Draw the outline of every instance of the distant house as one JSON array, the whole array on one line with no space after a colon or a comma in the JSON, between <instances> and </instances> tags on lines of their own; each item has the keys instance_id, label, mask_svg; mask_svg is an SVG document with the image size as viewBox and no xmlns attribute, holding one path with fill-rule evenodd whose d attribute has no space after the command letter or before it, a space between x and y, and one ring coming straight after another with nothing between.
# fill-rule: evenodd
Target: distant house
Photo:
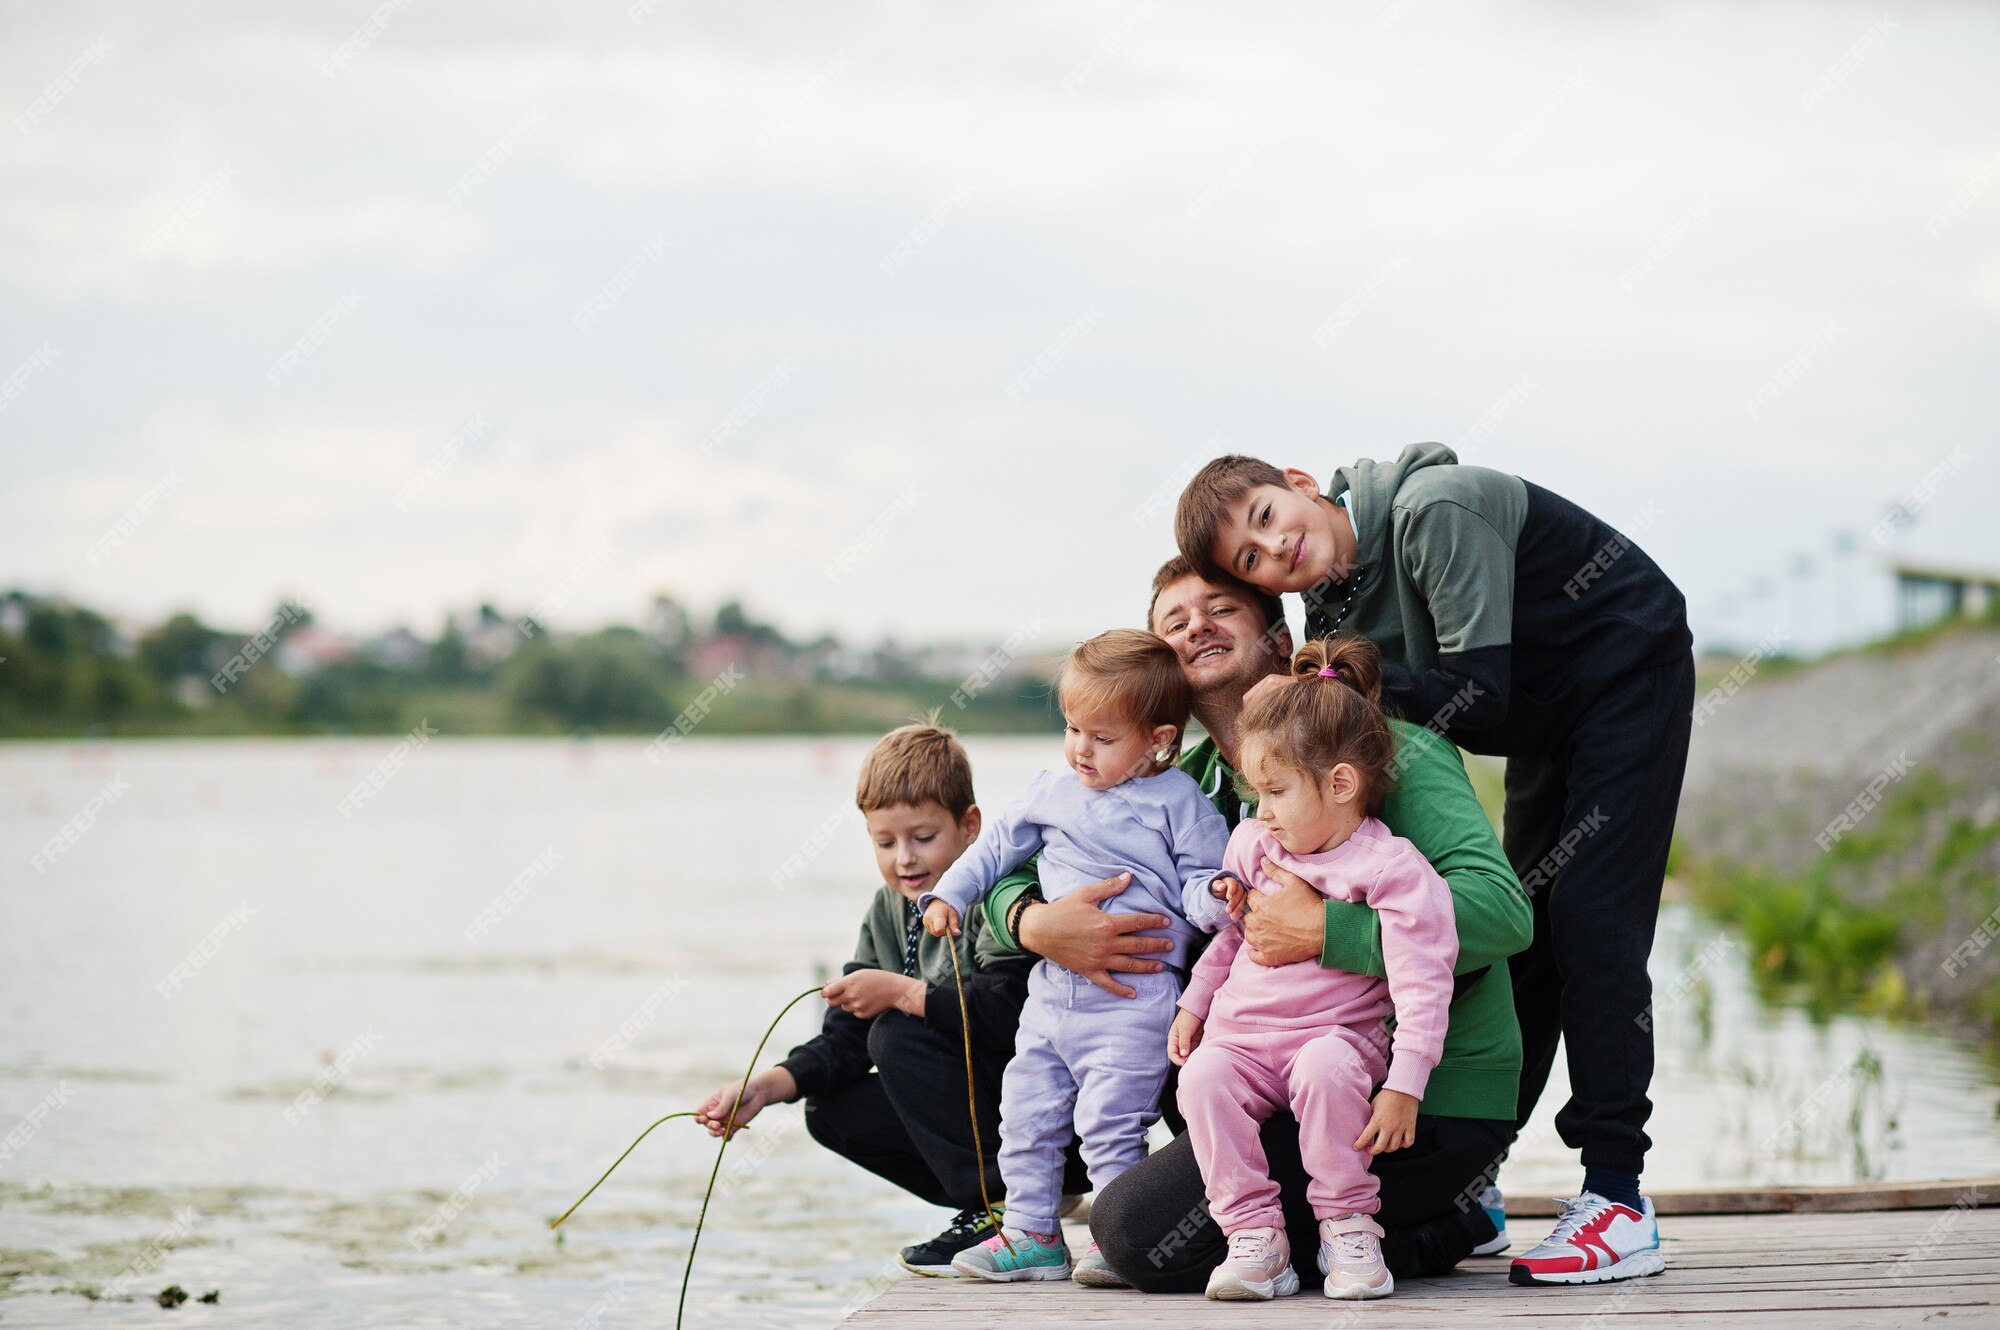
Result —
<instances>
[{"instance_id":1,"label":"distant house","mask_svg":"<svg viewBox=\"0 0 2000 1330\"><path fill-rule=\"evenodd\" d=\"M275 656L279 668L288 675L297 676L308 674L327 665L346 660L354 654L355 647L351 640L312 623L307 623L287 634L277 648Z\"/></svg>"},{"instance_id":2,"label":"distant house","mask_svg":"<svg viewBox=\"0 0 2000 1330\"><path fill-rule=\"evenodd\" d=\"M376 663L393 670L411 670L422 664L428 653L427 645L406 627L397 627L369 641L365 648L367 656Z\"/></svg>"},{"instance_id":3,"label":"distant house","mask_svg":"<svg viewBox=\"0 0 2000 1330\"><path fill-rule=\"evenodd\" d=\"M1904 632L1952 617L1984 615L2000 604L2000 572L1983 572L1898 562L1890 566L1896 583L1898 625Z\"/></svg>"}]
</instances>

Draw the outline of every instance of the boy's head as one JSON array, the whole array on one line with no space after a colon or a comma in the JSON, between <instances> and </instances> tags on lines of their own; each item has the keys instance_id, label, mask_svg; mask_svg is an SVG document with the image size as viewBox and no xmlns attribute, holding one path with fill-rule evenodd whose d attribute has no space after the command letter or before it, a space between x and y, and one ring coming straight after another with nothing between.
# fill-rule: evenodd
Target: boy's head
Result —
<instances>
[{"instance_id":1,"label":"boy's head","mask_svg":"<svg viewBox=\"0 0 2000 1330\"><path fill-rule=\"evenodd\" d=\"M1155 634L1133 629L1114 629L1078 645L1066 660L1060 674L1058 691L1065 722L1064 756L1087 789L1108 789L1136 776L1157 774L1176 759L1193 696L1174 649Z\"/></svg>"},{"instance_id":2,"label":"boy's head","mask_svg":"<svg viewBox=\"0 0 2000 1330\"><path fill-rule=\"evenodd\" d=\"M1337 567L1344 570L1353 559L1353 536L1344 519L1320 493L1317 481L1308 473L1294 469L1281 470L1257 459L1233 455L1212 460L1193 477L1178 500L1174 530L1180 554L1205 578L1236 579L1270 593L1301 592L1333 578Z\"/></svg>"},{"instance_id":3,"label":"boy's head","mask_svg":"<svg viewBox=\"0 0 2000 1330\"><path fill-rule=\"evenodd\" d=\"M974 801L970 759L952 732L932 723L906 725L885 735L865 757L857 783L856 801L865 818L883 881L910 900L920 897L980 834L981 815Z\"/></svg>"}]
</instances>

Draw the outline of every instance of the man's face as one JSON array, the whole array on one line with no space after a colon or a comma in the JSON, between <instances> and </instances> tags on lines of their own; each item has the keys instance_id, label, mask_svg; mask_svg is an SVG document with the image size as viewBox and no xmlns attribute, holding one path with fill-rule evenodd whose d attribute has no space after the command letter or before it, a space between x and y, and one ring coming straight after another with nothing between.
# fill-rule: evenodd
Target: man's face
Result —
<instances>
[{"instance_id":1,"label":"man's face","mask_svg":"<svg viewBox=\"0 0 2000 1330\"><path fill-rule=\"evenodd\" d=\"M1197 696L1233 689L1240 694L1255 682L1279 670L1291 654L1291 638L1285 625L1268 626L1258 602L1240 588L1214 585L1198 575L1189 575L1163 588L1154 603L1151 628L1175 650L1188 683Z\"/></svg>"},{"instance_id":2,"label":"man's face","mask_svg":"<svg viewBox=\"0 0 2000 1330\"><path fill-rule=\"evenodd\" d=\"M1249 490L1232 505L1227 521L1215 534L1210 551L1216 563L1238 579L1273 593L1302 592L1329 579L1339 554L1333 508L1318 494L1317 483L1306 472L1286 471L1288 486L1258 485Z\"/></svg>"}]
</instances>

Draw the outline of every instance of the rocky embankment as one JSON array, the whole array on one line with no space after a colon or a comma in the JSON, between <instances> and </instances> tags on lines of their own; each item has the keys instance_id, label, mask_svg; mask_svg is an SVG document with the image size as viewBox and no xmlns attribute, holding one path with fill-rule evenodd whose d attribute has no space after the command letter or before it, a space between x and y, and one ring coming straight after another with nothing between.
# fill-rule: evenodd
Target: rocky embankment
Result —
<instances>
[{"instance_id":1,"label":"rocky embankment","mask_svg":"<svg viewBox=\"0 0 2000 1330\"><path fill-rule=\"evenodd\" d=\"M1679 830L1679 869L1698 904L1736 924L1753 950L1762 976L1774 987L1801 989L1811 1001L1941 1016L2000 1034L2000 754L2000 627L1981 624L1843 655L1809 665L1704 668Z\"/></svg>"}]
</instances>

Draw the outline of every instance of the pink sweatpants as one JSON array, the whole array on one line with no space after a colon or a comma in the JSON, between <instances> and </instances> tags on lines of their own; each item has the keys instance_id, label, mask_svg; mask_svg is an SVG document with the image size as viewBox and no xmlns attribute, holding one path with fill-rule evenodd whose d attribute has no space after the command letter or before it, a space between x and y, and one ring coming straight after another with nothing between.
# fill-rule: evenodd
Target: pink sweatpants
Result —
<instances>
[{"instance_id":1,"label":"pink sweatpants","mask_svg":"<svg viewBox=\"0 0 2000 1330\"><path fill-rule=\"evenodd\" d=\"M1318 1219L1354 1212L1374 1214L1379 1206L1377 1178L1369 1171L1370 1156L1352 1146L1370 1117L1370 1094L1386 1073L1385 1057L1365 1036L1344 1027L1292 1029L1238 1026L1211 1020L1201 1043L1180 1072L1178 1094L1214 1218L1225 1234L1252 1227L1284 1227L1279 1188L1271 1178L1259 1133L1260 1124L1282 1108L1298 1118L1301 1158L1309 1177L1308 1198Z\"/></svg>"}]
</instances>

